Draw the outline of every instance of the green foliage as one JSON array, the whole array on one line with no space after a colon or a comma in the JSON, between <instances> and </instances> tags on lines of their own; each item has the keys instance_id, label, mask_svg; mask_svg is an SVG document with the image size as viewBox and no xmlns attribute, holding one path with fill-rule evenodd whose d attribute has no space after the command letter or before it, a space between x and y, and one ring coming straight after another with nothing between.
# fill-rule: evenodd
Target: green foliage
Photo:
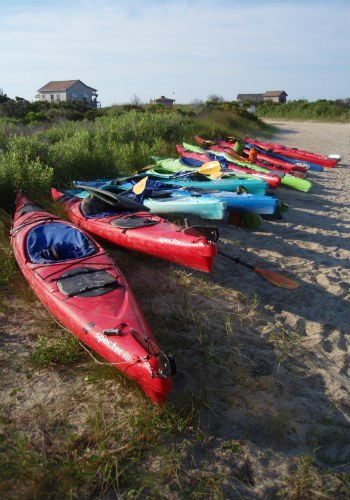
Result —
<instances>
[{"instance_id":1,"label":"green foliage","mask_svg":"<svg viewBox=\"0 0 350 500\"><path fill-rule=\"evenodd\" d=\"M14 140L9 146L8 151L4 154L0 154L0 202L3 207L8 210L13 207L14 200L16 192L23 188L31 192L34 197L44 197L52 181L53 175L53 169L46 165L40 158L40 153L36 158L32 157L36 148L39 144L21 138L19 141ZM43 151L40 146L39 150Z\"/></svg>"},{"instance_id":2,"label":"green foliage","mask_svg":"<svg viewBox=\"0 0 350 500\"><path fill-rule=\"evenodd\" d=\"M80 101L74 101L55 103L50 103L46 101L40 101L30 102L20 97L10 98L0 90L0 117L14 118L22 123L33 123L37 124L43 121L52 121L59 117L61 119L79 121L85 118L92 120L99 114L99 110L91 110L87 103Z\"/></svg>"},{"instance_id":3,"label":"green foliage","mask_svg":"<svg viewBox=\"0 0 350 500\"><path fill-rule=\"evenodd\" d=\"M85 355L76 337L69 333L65 333L56 337L51 337L41 336L38 338L38 342L32 355L31 356L31 360L36 367L43 368L47 367L53 364L70 365L81 359Z\"/></svg>"},{"instance_id":4,"label":"green foliage","mask_svg":"<svg viewBox=\"0 0 350 500\"><path fill-rule=\"evenodd\" d=\"M7 295L8 289L14 283L16 283L17 272L17 268L14 260L12 254L9 237L9 233L11 225L11 218L6 212L0 209L0 260L1 264L0 269L0 315L6 312L6 308L5 303Z\"/></svg>"},{"instance_id":5,"label":"green foliage","mask_svg":"<svg viewBox=\"0 0 350 500\"><path fill-rule=\"evenodd\" d=\"M38 123L39 122L48 120L48 115L43 112L37 112L31 111L27 113L25 117L25 121L30 122Z\"/></svg>"},{"instance_id":6,"label":"green foliage","mask_svg":"<svg viewBox=\"0 0 350 500\"><path fill-rule=\"evenodd\" d=\"M261 118L280 118L302 120L329 121L330 122L337 121L341 122L350 120L350 99L332 101L323 99L313 102L309 102L305 100L290 101L284 104L280 104L271 102L264 102L256 105L256 114Z\"/></svg>"},{"instance_id":7,"label":"green foliage","mask_svg":"<svg viewBox=\"0 0 350 500\"><path fill-rule=\"evenodd\" d=\"M16 192L23 188L35 202L49 198L50 186L69 187L74 179L85 180L98 177L114 177L120 175L128 175L149 164L152 156L176 156L175 144L184 142L192 142L195 135L214 138L254 131L263 127L262 122L256 117L232 103L222 102L209 102L201 107L185 106L178 108L153 107L137 105L111 107L104 110L87 110L78 103L61 103L52 107L47 103L27 103L22 100L11 102L11 106L17 106L18 118L14 115L0 119L0 207L8 211L12 210ZM21 106L26 112L21 115L18 110Z\"/></svg>"}]
</instances>

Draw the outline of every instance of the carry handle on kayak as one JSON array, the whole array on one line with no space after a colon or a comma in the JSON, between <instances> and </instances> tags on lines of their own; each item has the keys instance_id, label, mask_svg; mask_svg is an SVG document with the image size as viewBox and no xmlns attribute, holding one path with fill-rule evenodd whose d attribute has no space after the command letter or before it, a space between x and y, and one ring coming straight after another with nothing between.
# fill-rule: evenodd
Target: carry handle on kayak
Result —
<instances>
[{"instance_id":1,"label":"carry handle on kayak","mask_svg":"<svg viewBox=\"0 0 350 500\"><path fill-rule=\"evenodd\" d=\"M192 226L189 226L182 230L186 234L190 234L196 236L204 236L210 243L214 243L218 241L219 237L219 231L216 227L212 226L203 226L196 225Z\"/></svg>"}]
</instances>

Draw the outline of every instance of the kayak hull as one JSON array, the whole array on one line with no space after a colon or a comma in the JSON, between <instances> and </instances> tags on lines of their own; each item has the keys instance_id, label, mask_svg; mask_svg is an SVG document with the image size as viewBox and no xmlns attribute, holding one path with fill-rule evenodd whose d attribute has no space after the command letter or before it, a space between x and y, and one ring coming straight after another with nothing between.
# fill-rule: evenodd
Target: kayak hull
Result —
<instances>
[{"instance_id":1,"label":"kayak hull","mask_svg":"<svg viewBox=\"0 0 350 500\"><path fill-rule=\"evenodd\" d=\"M20 192L17 196L16 208L11 235L11 243L16 260L24 276L38 298L56 320L69 330L83 343L128 377L137 382L149 399L159 405L163 404L171 388L171 378L164 368L165 355L161 352L128 284L121 271L98 243L84 231L36 206ZM90 251L81 257L68 253L68 239L79 238ZM69 247L69 252L81 252L82 246L78 247ZM65 259L56 253L65 251ZM50 248L43 248L50 242Z\"/></svg>"},{"instance_id":2,"label":"kayak hull","mask_svg":"<svg viewBox=\"0 0 350 500\"><path fill-rule=\"evenodd\" d=\"M189 158L202 161L203 163L211 161L214 159L218 161L225 160L226 166L233 174L238 176L242 174L261 179L267 183L270 189L275 189L281 184L281 178L265 169L258 167L253 168L253 166L249 167L249 168L245 165L234 163L234 158L227 158L226 153L222 152L208 151L207 153L205 150L199 151L202 148L186 144L183 146L177 145L177 150L181 157L185 158ZM186 148L191 147L191 150Z\"/></svg>"},{"instance_id":3,"label":"kayak hull","mask_svg":"<svg viewBox=\"0 0 350 500\"><path fill-rule=\"evenodd\" d=\"M177 197L173 197L170 193L169 196L160 199L159 197L143 197L142 204L153 214L161 215L196 216L204 219L215 220L222 220L226 214L226 205L222 201L200 198L194 198L190 196L183 196L181 200ZM76 187L87 186L96 187L118 193L129 190L133 184L125 183L121 183L117 185L113 184L113 180L109 179L105 180L98 179L91 181L74 181L73 183ZM81 196L85 196L89 193L85 192ZM168 182L168 179L164 179L164 182ZM181 182L176 184L182 186ZM188 185L186 182L184 185Z\"/></svg>"},{"instance_id":4,"label":"kayak hull","mask_svg":"<svg viewBox=\"0 0 350 500\"><path fill-rule=\"evenodd\" d=\"M235 191L242 187L252 194L265 195L268 186L265 181L256 177L245 175L235 175L233 171L231 175L225 176L220 179L209 180L211 179L197 181L189 178L183 179L174 177L175 173L190 171L195 172L200 165L209 160L194 160L192 164L184 164L175 159L171 159L167 158L163 167L162 160L158 160L156 166L147 170L144 174L161 181L189 189L193 188L207 190ZM185 158L185 160L191 157Z\"/></svg>"},{"instance_id":5,"label":"kayak hull","mask_svg":"<svg viewBox=\"0 0 350 500\"><path fill-rule=\"evenodd\" d=\"M148 212L116 213L106 214L90 217L83 214L82 207L82 198L52 188L51 193L53 200L61 202L68 217L73 223L94 235L119 246L130 250L173 262L180 265L205 272L211 272L217 252L216 244L210 242L204 237L200 238L184 233L179 226ZM130 226L128 221L137 227L126 228L125 223ZM78 188L76 192L77 196L82 193ZM70 189L70 193L75 192ZM141 224L145 221L145 225Z\"/></svg>"},{"instance_id":6,"label":"kayak hull","mask_svg":"<svg viewBox=\"0 0 350 500\"><path fill-rule=\"evenodd\" d=\"M184 187L170 188L171 184L160 180L159 185L155 188L156 192L161 193L166 190L168 193L169 189L172 193L172 197L176 198L180 201L189 197L192 199L201 199L212 200L218 202L224 202L228 210L232 210L240 212L251 212L261 214L273 214L276 210L278 204L278 200L276 197L267 195L258 195L247 193L241 190L235 191L213 190L207 190L191 188L187 189ZM124 185L126 189L131 189L133 184L127 183Z\"/></svg>"},{"instance_id":7,"label":"kayak hull","mask_svg":"<svg viewBox=\"0 0 350 500\"><path fill-rule=\"evenodd\" d=\"M270 151L274 153L283 155L283 156L303 161L311 162L324 167L333 168L337 165L341 158L334 158L303 150L297 148L293 148L274 143L268 143L261 141L256 141L245 136L244 141L249 143L254 144L262 148Z\"/></svg>"},{"instance_id":8,"label":"kayak hull","mask_svg":"<svg viewBox=\"0 0 350 500\"><path fill-rule=\"evenodd\" d=\"M225 165L228 169L238 173L240 171L248 173L248 171L265 180L269 184L270 188L276 189L280 185L301 191L307 192L312 188L312 183L308 180L291 175L287 173L279 172L279 175L268 173L268 169L261 167L251 165L250 170L246 167L236 165L233 161L235 161L230 153L209 151L210 156L204 152L203 153L187 151L181 146L177 149L185 158L196 158L196 160L200 160L202 164L215 158L219 161L224 161Z\"/></svg>"}]
</instances>

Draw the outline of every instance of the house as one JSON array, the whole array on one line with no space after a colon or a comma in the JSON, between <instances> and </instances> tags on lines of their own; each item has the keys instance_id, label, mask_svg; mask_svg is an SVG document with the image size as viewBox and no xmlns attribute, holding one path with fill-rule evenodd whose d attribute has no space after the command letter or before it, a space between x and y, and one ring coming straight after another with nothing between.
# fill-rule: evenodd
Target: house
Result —
<instances>
[{"instance_id":1,"label":"house","mask_svg":"<svg viewBox=\"0 0 350 500\"><path fill-rule=\"evenodd\" d=\"M47 101L51 103L57 103L67 101L82 101L92 108L96 108L100 104L97 100L97 90L84 84L81 80L66 80L64 81L51 81L39 89L37 95L35 96L36 100Z\"/></svg>"},{"instance_id":2,"label":"house","mask_svg":"<svg viewBox=\"0 0 350 500\"><path fill-rule=\"evenodd\" d=\"M174 106L175 102L175 100L173 99L167 98L164 96L159 97L161 98L150 100L150 104L158 104L169 107Z\"/></svg>"},{"instance_id":3,"label":"house","mask_svg":"<svg viewBox=\"0 0 350 500\"><path fill-rule=\"evenodd\" d=\"M286 103L287 99L287 93L284 91L278 90L280 91L267 91L263 96L263 100L266 101L270 101L278 103Z\"/></svg>"},{"instance_id":4,"label":"house","mask_svg":"<svg viewBox=\"0 0 350 500\"><path fill-rule=\"evenodd\" d=\"M263 94L238 94L237 97L237 101L244 101L257 103L258 102L262 102L263 100Z\"/></svg>"},{"instance_id":5,"label":"house","mask_svg":"<svg viewBox=\"0 0 350 500\"><path fill-rule=\"evenodd\" d=\"M255 102L254 103L270 101L278 103L286 103L287 99L286 98L288 94L284 91L267 91L263 94L237 94L237 101Z\"/></svg>"}]
</instances>

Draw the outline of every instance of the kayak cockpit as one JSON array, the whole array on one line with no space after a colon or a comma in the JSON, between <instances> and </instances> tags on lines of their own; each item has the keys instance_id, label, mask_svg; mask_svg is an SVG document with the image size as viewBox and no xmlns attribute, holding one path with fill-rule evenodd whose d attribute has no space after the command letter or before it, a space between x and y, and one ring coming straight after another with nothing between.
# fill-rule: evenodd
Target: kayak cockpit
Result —
<instances>
[{"instance_id":1,"label":"kayak cockpit","mask_svg":"<svg viewBox=\"0 0 350 500\"><path fill-rule=\"evenodd\" d=\"M52 222L49 224L39 224L28 232L26 244L27 252L30 262L34 264L45 264L56 263L62 261L77 259L89 256L97 251L96 245L84 234L76 228L67 224L59 222Z\"/></svg>"}]
</instances>

